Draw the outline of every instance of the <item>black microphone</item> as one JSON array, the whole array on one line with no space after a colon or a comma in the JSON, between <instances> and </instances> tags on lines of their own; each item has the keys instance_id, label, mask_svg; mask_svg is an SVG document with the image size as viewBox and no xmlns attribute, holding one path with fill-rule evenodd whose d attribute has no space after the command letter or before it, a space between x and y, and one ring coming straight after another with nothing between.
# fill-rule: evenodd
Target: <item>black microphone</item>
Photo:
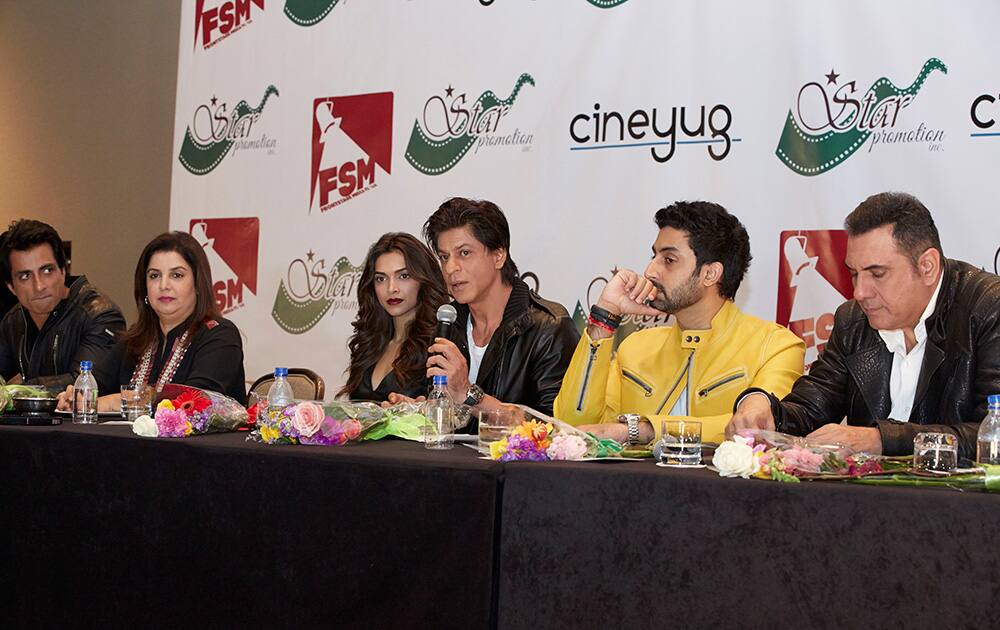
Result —
<instances>
[{"instance_id":1,"label":"black microphone","mask_svg":"<svg viewBox=\"0 0 1000 630\"><path fill-rule=\"evenodd\" d=\"M451 340L452 338L453 325L457 318L457 311L451 304L443 304L438 308L436 313L437 325L436 337L439 337Z\"/></svg>"}]
</instances>

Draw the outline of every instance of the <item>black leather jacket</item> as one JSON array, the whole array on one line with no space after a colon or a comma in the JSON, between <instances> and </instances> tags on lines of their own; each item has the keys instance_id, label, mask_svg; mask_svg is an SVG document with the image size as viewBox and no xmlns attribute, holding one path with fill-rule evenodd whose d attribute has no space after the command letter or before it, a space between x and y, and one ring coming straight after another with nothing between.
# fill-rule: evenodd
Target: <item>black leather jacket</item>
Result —
<instances>
[{"instance_id":1,"label":"black leather jacket","mask_svg":"<svg viewBox=\"0 0 1000 630\"><path fill-rule=\"evenodd\" d=\"M23 382L60 390L74 383L79 373L80 360L91 360L94 365L94 375L102 393L117 388L117 364L111 357L111 351L118 337L125 327L125 320L120 310L110 299L90 285L85 276L67 278L70 294L60 302L44 323L30 348L26 341L27 314L21 304L12 308L0 322L0 374L6 379L21 373Z\"/></svg>"},{"instance_id":2,"label":"black leather jacket","mask_svg":"<svg viewBox=\"0 0 1000 630\"><path fill-rule=\"evenodd\" d=\"M487 394L507 403L523 404L548 414L552 413L553 404L580 335L564 307L554 302L545 300L529 289L523 281L516 280L503 314L501 325L494 334L482 359L476 382ZM453 302L458 313L453 340L468 361L469 357L466 328L470 312L468 306ZM474 433L477 424L473 421L469 427Z\"/></svg>"},{"instance_id":3,"label":"black leather jacket","mask_svg":"<svg viewBox=\"0 0 1000 630\"><path fill-rule=\"evenodd\" d=\"M893 357L856 302L852 300L838 308L832 333L824 351L808 373L796 382L790 394L779 402L772 397L772 409L778 430L795 435L804 435L824 424L846 417L851 425L878 427L885 455L912 454L912 441L917 433L926 431L955 433L959 439L960 456L974 459L979 424L986 414L986 396L1000 392L1000 278L963 262L946 259L937 303L926 323L927 335L925 351L910 417L906 423L887 418L892 407L889 386Z\"/></svg>"}]
</instances>

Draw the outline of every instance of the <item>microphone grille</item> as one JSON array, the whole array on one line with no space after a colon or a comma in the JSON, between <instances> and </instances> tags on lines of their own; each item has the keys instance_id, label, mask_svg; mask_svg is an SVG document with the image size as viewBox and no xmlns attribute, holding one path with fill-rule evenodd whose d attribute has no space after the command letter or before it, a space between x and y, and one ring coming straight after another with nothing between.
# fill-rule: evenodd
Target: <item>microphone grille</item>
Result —
<instances>
[{"instance_id":1,"label":"microphone grille","mask_svg":"<svg viewBox=\"0 0 1000 630\"><path fill-rule=\"evenodd\" d=\"M437 309L436 316L437 321L452 324L457 320L457 311L451 304L444 304Z\"/></svg>"}]
</instances>

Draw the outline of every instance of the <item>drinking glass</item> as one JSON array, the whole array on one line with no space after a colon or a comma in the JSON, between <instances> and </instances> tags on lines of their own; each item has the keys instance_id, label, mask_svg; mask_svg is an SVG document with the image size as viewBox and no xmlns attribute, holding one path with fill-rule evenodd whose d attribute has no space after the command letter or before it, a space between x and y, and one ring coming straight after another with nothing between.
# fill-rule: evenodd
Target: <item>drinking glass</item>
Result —
<instances>
[{"instance_id":1,"label":"drinking glass","mask_svg":"<svg viewBox=\"0 0 1000 630\"><path fill-rule=\"evenodd\" d=\"M490 444L508 437L513 429L520 421L520 415L507 408L480 410L478 414L478 433L477 448L481 455L490 455Z\"/></svg>"},{"instance_id":2,"label":"drinking glass","mask_svg":"<svg viewBox=\"0 0 1000 630\"><path fill-rule=\"evenodd\" d=\"M702 463L701 422L689 420L663 420L662 425L662 441L661 463L667 466L676 467L700 467Z\"/></svg>"},{"instance_id":3,"label":"drinking glass","mask_svg":"<svg viewBox=\"0 0 1000 630\"><path fill-rule=\"evenodd\" d=\"M152 416L152 412L153 388L147 385L143 385L136 387L129 385L125 385L121 387L121 414L124 419L134 422L139 417L145 415Z\"/></svg>"},{"instance_id":4,"label":"drinking glass","mask_svg":"<svg viewBox=\"0 0 1000 630\"><path fill-rule=\"evenodd\" d=\"M952 472L957 468L958 460L958 451L957 438L954 434L946 433L928 433L918 433L914 439L914 454L913 465L916 470L925 471Z\"/></svg>"}]
</instances>

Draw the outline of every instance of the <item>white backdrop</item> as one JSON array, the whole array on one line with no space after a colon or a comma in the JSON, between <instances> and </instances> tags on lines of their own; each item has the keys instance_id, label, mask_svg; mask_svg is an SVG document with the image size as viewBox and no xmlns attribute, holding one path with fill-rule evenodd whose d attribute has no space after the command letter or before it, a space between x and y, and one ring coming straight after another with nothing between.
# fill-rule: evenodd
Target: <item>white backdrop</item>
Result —
<instances>
[{"instance_id":1,"label":"white backdrop","mask_svg":"<svg viewBox=\"0 0 1000 630\"><path fill-rule=\"evenodd\" d=\"M945 252L993 271L1000 140L993 119L1000 119L1000 6L995 2L758 2L614 0L185 0L181 24L170 228L195 232L209 248L221 303L244 332L248 379L282 365L312 367L337 390L347 363L345 344L356 307L353 285L367 249L384 231L419 231L428 214L453 195L492 199L506 212L512 228L511 254L521 269L538 275L540 293L571 310L586 307L614 266L644 267L655 232L654 210L680 198L718 201L743 220L750 234L754 261L736 302L761 317L776 318L779 290L787 292L790 276L778 274L782 251L788 251L802 301L791 309L803 335L831 309L829 283L846 291L842 274L818 241L867 195L887 189L909 191L924 201L938 220ZM806 136L779 145L789 114ZM778 157L783 151L818 172L802 175ZM670 149L669 121L677 114L674 154L663 162ZM798 253L781 239L801 230ZM607 130L595 135L594 111Z\"/></svg>"}]
</instances>

